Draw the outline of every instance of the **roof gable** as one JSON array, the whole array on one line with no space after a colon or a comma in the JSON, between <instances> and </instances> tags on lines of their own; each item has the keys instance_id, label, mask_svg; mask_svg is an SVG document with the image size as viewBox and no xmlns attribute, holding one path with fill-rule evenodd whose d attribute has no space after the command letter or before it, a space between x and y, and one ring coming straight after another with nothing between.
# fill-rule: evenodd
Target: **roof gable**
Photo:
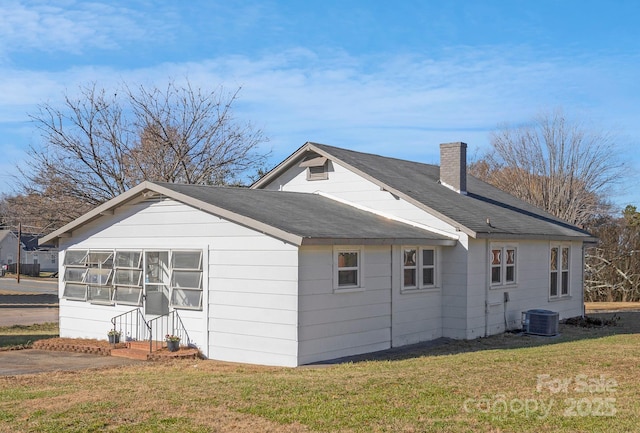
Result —
<instances>
[{"instance_id":1,"label":"roof gable","mask_svg":"<svg viewBox=\"0 0 640 433\"><path fill-rule=\"evenodd\" d=\"M472 176L467 176L467 195L460 194L440 184L440 170L438 166L358 152L316 143L307 143L251 187L261 188L273 181L282 173L310 152L315 152L340 164L439 218L458 228L472 237L485 238L572 239L593 240L589 233L577 227L567 223Z\"/></svg>"}]
</instances>

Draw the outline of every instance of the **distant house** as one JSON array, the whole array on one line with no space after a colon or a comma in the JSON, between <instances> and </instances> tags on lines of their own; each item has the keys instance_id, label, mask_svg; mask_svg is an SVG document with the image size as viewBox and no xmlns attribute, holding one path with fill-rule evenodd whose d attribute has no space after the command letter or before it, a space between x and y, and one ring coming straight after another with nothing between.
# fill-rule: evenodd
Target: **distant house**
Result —
<instances>
[{"instance_id":1,"label":"distant house","mask_svg":"<svg viewBox=\"0 0 640 433\"><path fill-rule=\"evenodd\" d=\"M522 312L536 307L558 312L561 317L579 316L583 311L583 246L594 240L589 234L466 174L466 145L460 142L441 145L441 167L307 143L248 189L144 182L40 240L60 247L60 334L64 337L105 338L112 317L131 314L150 322L169 315L189 334L189 340L211 359L273 365L294 366L445 337L471 339L519 327Z\"/></svg>"},{"instance_id":2,"label":"distant house","mask_svg":"<svg viewBox=\"0 0 640 433\"><path fill-rule=\"evenodd\" d=\"M21 256L21 263L28 264L40 264L40 272L58 272L58 249L54 246L50 244L40 245L38 240L43 236L37 234L21 233L21 240L24 251Z\"/></svg>"},{"instance_id":3,"label":"distant house","mask_svg":"<svg viewBox=\"0 0 640 433\"><path fill-rule=\"evenodd\" d=\"M7 265L12 264L17 262L18 250L18 244L19 246L18 237L10 230L0 230L0 265Z\"/></svg>"}]
</instances>

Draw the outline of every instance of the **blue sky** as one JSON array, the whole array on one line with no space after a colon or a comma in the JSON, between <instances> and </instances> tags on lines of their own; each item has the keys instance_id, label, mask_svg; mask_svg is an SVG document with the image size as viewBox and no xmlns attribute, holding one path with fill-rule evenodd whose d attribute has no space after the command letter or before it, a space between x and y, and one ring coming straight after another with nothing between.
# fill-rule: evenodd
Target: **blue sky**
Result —
<instances>
[{"instance_id":1,"label":"blue sky","mask_svg":"<svg viewBox=\"0 0 640 433\"><path fill-rule=\"evenodd\" d=\"M571 116L588 121L587 126L615 133L629 168L623 184L635 186L640 165L638 104L640 97L640 2L619 0L600 1L578 0L423 1L327 0L320 2L299 1L135 0L84 1L64 0L31 1L3 0L0 10L0 192L10 192L17 165L29 167L24 149L41 141L29 117L42 102L58 105L65 91L72 95L80 85L95 82L106 89L120 82L150 84L188 78L194 85L211 89L221 85L230 90L242 85L235 116L262 128L271 141L264 146L273 150L271 162L273 166L307 141L311 141L429 163L438 163L439 142L467 141L471 155L488 147L489 132L501 123L522 124L541 111L561 107ZM640 190L630 187L611 198L617 203L640 205Z\"/></svg>"}]
</instances>

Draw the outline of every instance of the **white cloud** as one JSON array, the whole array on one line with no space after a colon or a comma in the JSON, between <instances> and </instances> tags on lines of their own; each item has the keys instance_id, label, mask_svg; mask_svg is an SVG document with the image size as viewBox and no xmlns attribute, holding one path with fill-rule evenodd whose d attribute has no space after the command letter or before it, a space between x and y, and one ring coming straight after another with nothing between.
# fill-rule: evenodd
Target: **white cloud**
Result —
<instances>
[{"instance_id":1,"label":"white cloud","mask_svg":"<svg viewBox=\"0 0 640 433\"><path fill-rule=\"evenodd\" d=\"M111 50L119 48L122 41L134 41L160 37L166 25L161 25L159 21L154 21L147 15L121 5L117 6L106 3L86 1L68 1L62 0L38 1L9 0L0 4L0 55L6 57L14 52L37 51L50 53L61 52L81 54L95 48Z\"/></svg>"},{"instance_id":2,"label":"white cloud","mask_svg":"<svg viewBox=\"0 0 640 433\"><path fill-rule=\"evenodd\" d=\"M638 96L617 81L621 78L633 82L632 73L625 78L616 75L617 59L520 58L498 50L460 50L446 58L434 59L423 56L378 56L356 57L340 52L329 55L304 49L295 49L253 59L242 56L229 56L188 63L165 63L146 68L126 69L79 67L60 72L0 70L4 78L0 85L0 133L3 122L20 122L39 103L60 101L64 90L73 93L78 85L94 81L100 86L110 88L122 80L131 84L165 83L170 78L180 80L187 76L193 85L209 89L222 84L229 90L244 86L235 109L237 116L264 128L274 148L274 164L308 140L393 156L418 159L427 162L437 162L438 143L461 140L469 143L471 152L487 144L487 133L502 121L523 122L544 107L564 106L567 111L587 111L607 125L614 119L623 119L621 128L638 128L629 113L620 113L617 107L629 107ZM625 132L638 137L638 130Z\"/></svg>"}]
</instances>

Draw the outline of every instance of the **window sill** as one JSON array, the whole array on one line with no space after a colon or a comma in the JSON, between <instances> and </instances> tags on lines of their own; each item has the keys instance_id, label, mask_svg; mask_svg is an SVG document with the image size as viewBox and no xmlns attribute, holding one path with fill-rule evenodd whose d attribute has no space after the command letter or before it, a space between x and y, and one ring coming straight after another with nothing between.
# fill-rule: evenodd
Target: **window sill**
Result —
<instances>
[{"instance_id":1,"label":"window sill","mask_svg":"<svg viewBox=\"0 0 640 433\"><path fill-rule=\"evenodd\" d=\"M554 302L570 300L574 298L570 295L562 295L564 296L549 297L548 301L550 302Z\"/></svg>"},{"instance_id":2,"label":"window sill","mask_svg":"<svg viewBox=\"0 0 640 433\"><path fill-rule=\"evenodd\" d=\"M334 292L335 294L342 293L350 293L361 292L365 291L364 287L346 287L344 288L334 288Z\"/></svg>"},{"instance_id":3,"label":"window sill","mask_svg":"<svg viewBox=\"0 0 640 433\"><path fill-rule=\"evenodd\" d=\"M490 286L490 290L496 290L513 289L517 289L518 286L517 283L511 283L507 284L497 285L492 285Z\"/></svg>"},{"instance_id":4,"label":"window sill","mask_svg":"<svg viewBox=\"0 0 640 433\"><path fill-rule=\"evenodd\" d=\"M86 301L93 305L114 306L115 306L115 303L112 301L106 301L92 300L90 301Z\"/></svg>"},{"instance_id":5,"label":"window sill","mask_svg":"<svg viewBox=\"0 0 640 433\"><path fill-rule=\"evenodd\" d=\"M174 305L170 305L170 307L176 310L198 311L202 311L202 307L200 306L194 306Z\"/></svg>"},{"instance_id":6,"label":"window sill","mask_svg":"<svg viewBox=\"0 0 640 433\"><path fill-rule=\"evenodd\" d=\"M437 293L441 291L440 287L426 287L422 288L405 288L401 289L400 293L403 294L407 294L428 293Z\"/></svg>"}]
</instances>

